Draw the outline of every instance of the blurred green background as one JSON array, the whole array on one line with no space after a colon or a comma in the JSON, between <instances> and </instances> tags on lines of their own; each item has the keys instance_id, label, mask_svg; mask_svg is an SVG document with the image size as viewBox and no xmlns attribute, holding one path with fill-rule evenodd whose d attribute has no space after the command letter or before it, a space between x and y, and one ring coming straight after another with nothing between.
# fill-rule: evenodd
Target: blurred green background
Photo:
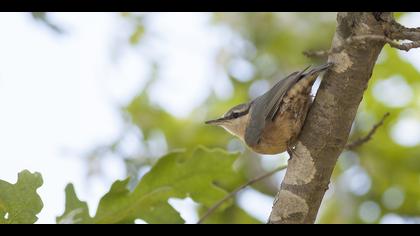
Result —
<instances>
[{"instance_id":1,"label":"blurred green background","mask_svg":"<svg viewBox=\"0 0 420 236\"><path fill-rule=\"evenodd\" d=\"M128 35L118 35L119 44L113 49L117 59L121 50L130 50L144 58L148 69L147 77L132 96L118 108L124 121L124 132L113 141L90 149L83 154L89 168L86 177L107 176L107 170L100 167L104 156L111 155L124 161L127 176L133 176L129 185L133 187L161 156L171 151L181 149L191 150L200 145L211 148L218 147L231 151L240 151L241 170L249 179L287 162L288 155L263 156L250 152L241 142L220 128L206 126L203 122L221 115L231 107L260 95L279 79L294 71L313 65L320 64L324 61L305 57L302 51L328 49L335 31L336 13L202 13L206 35L195 39L183 35L182 21L173 29L164 34L166 21L157 22L154 13L121 13L114 16L127 23L131 29ZM377 62L372 78L366 91L351 132L350 141L366 134L377 121L388 111L391 115L376 133L371 141L352 151L344 151L338 161L330 187L324 199L318 218L318 223L420 223L420 95L419 48L406 53L385 46ZM236 197L237 204L226 211L214 215L210 222L217 223L263 223L270 209L266 207L258 210L258 203L270 205L285 172L281 172L254 185ZM182 76L172 76L168 64L183 59L184 48L171 49L172 40L185 41L182 45L189 50L202 50L212 69L203 71L194 60L185 62L189 67L182 66ZM414 26L420 17L419 13L399 13L395 16L400 22ZM191 109L180 109L184 105L173 106L161 101L173 100L177 104L177 94L192 93L186 102ZM36 19L43 21L57 33L63 33L59 24L48 20L46 15L35 15ZM207 75L197 86L194 82L196 73L203 73ZM177 59L171 60L165 57L170 49ZM131 141L130 153L126 151L127 138ZM195 47L198 40L205 49ZM170 19L176 21L176 15Z\"/></svg>"},{"instance_id":2,"label":"blurred green background","mask_svg":"<svg viewBox=\"0 0 420 236\"><path fill-rule=\"evenodd\" d=\"M305 57L302 52L306 50L328 49L335 30L335 13L216 13L211 15L211 27L226 27L226 34L232 34L231 41L215 49L214 63L221 72L227 74L223 81L216 79L208 82L208 95L186 117L178 118L162 107L152 104L148 88L159 81L160 66L159 58L149 64L154 70L147 84L138 93L127 106L120 108L132 130L139 130L138 145L145 145L144 149L133 156L119 156L126 161L128 175L137 176L138 171L154 162L156 158L146 144L162 137L167 151L182 148L190 149L199 145L210 147L219 147L232 151L239 150L243 152L244 170L250 178L275 167L287 160L286 154L280 156L275 160L265 164L263 159L273 157L262 157L249 151L238 141L222 129L203 125L203 120L218 117L233 106L253 98L261 93L282 76L311 64L323 63ZM330 189L326 196L318 219L318 223L372 223L392 221L419 222L420 210L420 120L420 72L403 54L385 45L376 66L353 127L350 140L365 135L371 128L387 111L392 114L374 136L373 140L354 151L345 151L341 156L336 167ZM144 24L150 14L134 14L126 13L121 15L133 23L133 32L129 39L132 45L141 45L144 38L152 34L153 29ZM253 186L256 190L271 196L276 193L281 176L276 176ZM221 96L217 90L223 85L231 88L226 95ZM116 141L108 146L110 152L117 152L120 140ZM101 161L94 148L89 160ZM418 54L420 50L412 50L409 54ZM395 15L400 19L409 13ZM186 78L189 71L185 71ZM185 90L189 90L186 83Z\"/></svg>"}]
</instances>

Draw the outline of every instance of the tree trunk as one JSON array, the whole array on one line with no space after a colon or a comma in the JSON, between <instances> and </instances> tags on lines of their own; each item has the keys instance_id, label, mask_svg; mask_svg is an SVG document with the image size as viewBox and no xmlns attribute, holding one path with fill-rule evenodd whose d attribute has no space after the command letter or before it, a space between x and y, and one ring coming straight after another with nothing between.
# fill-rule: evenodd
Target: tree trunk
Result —
<instances>
[{"instance_id":1,"label":"tree trunk","mask_svg":"<svg viewBox=\"0 0 420 236\"><path fill-rule=\"evenodd\" d=\"M392 19L392 13L384 13L380 14L348 12L348 13L337 13L337 26L328 58L334 65L324 76L297 143L295 153L290 159L285 177L277 194L268 223L314 223L323 197L328 187L333 170L337 160L347 142L350 130L358 108L372 73L377 58L385 43L379 40L363 40L351 43L351 38L363 35L384 35L384 22Z\"/></svg>"}]
</instances>

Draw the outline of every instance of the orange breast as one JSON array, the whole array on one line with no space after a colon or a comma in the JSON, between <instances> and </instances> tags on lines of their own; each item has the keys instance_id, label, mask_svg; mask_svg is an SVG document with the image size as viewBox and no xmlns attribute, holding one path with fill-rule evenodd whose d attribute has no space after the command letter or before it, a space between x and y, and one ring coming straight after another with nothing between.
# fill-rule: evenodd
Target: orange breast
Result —
<instances>
[{"instance_id":1,"label":"orange breast","mask_svg":"<svg viewBox=\"0 0 420 236\"><path fill-rule=\"evenodd\" d=\"M305 120L308 109L311 101L308 95L304 94L299 94L292 99L287 103L282 104L282 106L274 120L268 122L262 134L260 143L252 148L255 151L262 154L277 154L286 151L288 146L292 146L295 140L299 134Z\"/></svg>"}]
</instances>

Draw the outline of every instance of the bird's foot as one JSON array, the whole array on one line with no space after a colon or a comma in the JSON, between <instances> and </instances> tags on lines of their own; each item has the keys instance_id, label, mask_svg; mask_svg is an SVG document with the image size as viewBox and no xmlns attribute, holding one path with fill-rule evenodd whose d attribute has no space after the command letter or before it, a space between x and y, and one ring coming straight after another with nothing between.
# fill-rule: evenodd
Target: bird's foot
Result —
<instances>
[{"instance_id":1,"label":"bird's foot","mask_svg":"<svg viewBox=\"0 0 420 236\"><path fill-rule=\"evenodd\" d=\"M288 153L290 157L289 160L291 160L294 156L298 156L296 151L296 147L294 147L288 146L287 149L287 153Z\"/></svg>"}]
</instances>

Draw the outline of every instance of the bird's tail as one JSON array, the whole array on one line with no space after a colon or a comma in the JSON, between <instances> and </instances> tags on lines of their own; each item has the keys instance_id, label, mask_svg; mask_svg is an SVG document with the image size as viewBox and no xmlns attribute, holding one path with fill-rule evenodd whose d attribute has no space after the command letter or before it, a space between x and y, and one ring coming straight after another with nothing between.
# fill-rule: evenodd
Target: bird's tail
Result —
<instances>
[{"instance_id":1,"label":"bird's tail","mask_svg":"<svg viewBox=\"0 0 420 236\"><path fill-rule=\"evenodd\" d=\"M321 72L329 68L334 64L330 62L325 64L324 64L313 68L309 71L303 74L306 75L314 73Z\"/></svg>"},{"instance_id":2,"label":"bird's tail","mask_svg":"<svg viewBox=\"0 0 420 236\"><path fill-rule=\"evenodd\" d=\"M305 71L310 68L309 67L302 71L301 73L301 77L297 83L289 90L288 94L292 96L296 94L302 93L309 94L311 90L312 86L321 72L329 68L334 64L332 63L327 63L313 68L306 72Z\"/></svg>"}]
</instances>

